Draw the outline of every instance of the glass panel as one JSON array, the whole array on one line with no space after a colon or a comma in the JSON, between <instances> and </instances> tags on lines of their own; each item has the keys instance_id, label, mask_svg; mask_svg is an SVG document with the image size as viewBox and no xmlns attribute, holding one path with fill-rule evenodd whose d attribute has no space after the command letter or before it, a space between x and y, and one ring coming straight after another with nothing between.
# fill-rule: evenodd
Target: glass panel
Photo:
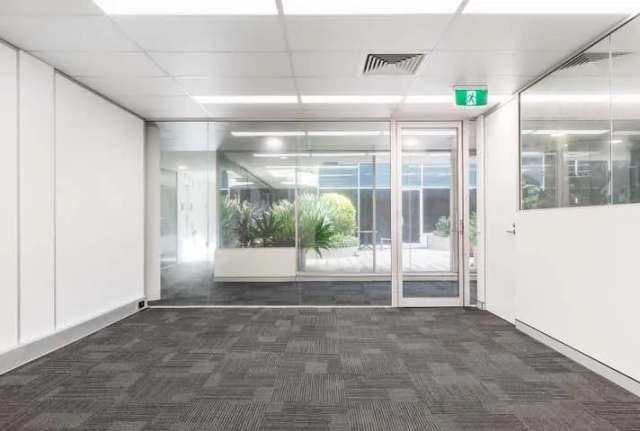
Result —
<instances>
[{"instance_id":1,"label":"glass panel","mask_svg":"<svg viewBox=\"0 0 640 431\"><path fill-rule=\"evenodd\" d=\"M161 235L161 293L163 297L180 297L185 294L184 287L205 283L212 278L213 267L213 254L215 249L214 208L215 179L214 175L215 159L215 151L211 151L207 135L208 123L161 123L157 125L160 131L161 169L160 181Z\"/></svg>"},{"instance_id":2,"label":"glass panel","mask_svg":"<svg viewBox=\"0 0 640 431\"><path fill-rule=\"evenodd\" d=\"M328 274L390 272L391 259L390 228L390 136L388 123L308 123L303 125L307 132L298 155L298 239L299 251L298 268L301 273Z\"/></svg>"},{"instance_id":3,"label":"glass panel","mask_svg":"<svg viewBox=\"0 0 640 431\"><path fill-rule=\"evenodd\" d=\"M477 200L478 196L477 189L477 148L475 139L470 139L468 154L467 171L468 201L465 207L468 212L468 228L466 231L469 237L469 260L468 264L469 282L469 294L470 292L469 305L477 305L478 295L477 270L479 265L478 244L479 236L478 223Z\"/></svg>"},{"instance_id":4,"label":"glass panel","mask_svg":"<svg viewBox=\"0 0 640 431\"><path fill-rule=\"evenodd\" d=\"M454 229L456 217L457 129L411 128L401 128L402 153L401 158L402 192L402 251L403 297L457 297L459 293L457 270L457 236Z\"/></svg>"},{"instance_id":5,"label":"glass panel","mask_svg":"<svg viewBox=\"0 0 640 431\"><path fill-rule=\"evenodd\" d=\"M178 237L177 239L178 225L177 172L167 169L161 169L160 178L161 225L160 254L161 252L161 268L165 268L178 263Z\"/></svg>"},{"instance_id":6,"label":"glass panel","mask_svg":"<svg viewBox=\"0 0 640 431\"><path fill-rule=\"evenodd\" d=\"M295 197L297 148L300 137L297 132L302 133L295 124L249 123L213 123L212 128L212 136L217 145L219 203L218 226L220 233L220 248L295 248L295 214L294 203Z\"/></svg>"},{"instance_id":7,"label":"glass panel","mask_svg":"<svg viewBox=\"0 0 640 431\"><path fill-rule=\"evenodd\" d=\"M609 40L605 39L584 53L580 62L574 62L548 76L521 94L521 205L524 209L595 205L603 205L610 202L610 124L609 101L610 79Z\"/></svg>"},{"instance_id":8,"label":"glass panel","mask_svg":"<svg viewBox=\"0 0 640 431\"><path fill-rule=\"evenodd\" d=\"M640 203L640 79L638 75L640 68L640 21L634 20L622 28L611 36L612 66L612 115L613 123L612 146L613 203Z\"/></svg>"},{"instance_id":9,"label":"glass panel","mask_svg":"<svg viewBox=\"0 0 640 431\"><path fill-rule=\"evenodd\" d=\"M278 305L386 305L391 303L390 184L390 136L388 123L216 122L212 123L160 123L162 155L162 216L163 304Z\"/></svg>"}]
</instances>

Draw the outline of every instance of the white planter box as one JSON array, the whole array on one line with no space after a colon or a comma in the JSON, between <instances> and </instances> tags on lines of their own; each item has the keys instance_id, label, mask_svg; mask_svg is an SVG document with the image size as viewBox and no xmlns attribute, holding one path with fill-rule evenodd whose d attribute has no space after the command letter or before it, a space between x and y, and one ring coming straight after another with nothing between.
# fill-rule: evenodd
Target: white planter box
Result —
<instances>
[{"instance_id":1,"label":"white planter box","mask_svg":"<svg viewBox=\"0 0 640 431\"><path fill-rule=\"evenodd\" d=\"M443 237L433 234L429 234L427 244L427 246L429 249L446 251L451 249L451 242L450 237Z\"/></svg>"},{"instance_id":2,"label":"white planter box","mask_svg":"<svg viewBox=\"0 0 640 431\"><path fill-rule=\"evenodd\" d=\"M306 250L306 260L318 259L341 258L353 257L358 251L358 246L352 247L335 248L326 250L322 250L322 257L318 256L315 250Z\"/></svg>"},{"instance_id":3,"label":"white planter box","mask_svg":"<svg viewBox=\"0 0 640 431\"><path fill-rule=\"evenodd\" d=\"M219 248L215 250L214 271L214 278L271 278L296 277L296 248L291 248Z\"/></svg>"}]
</instances>

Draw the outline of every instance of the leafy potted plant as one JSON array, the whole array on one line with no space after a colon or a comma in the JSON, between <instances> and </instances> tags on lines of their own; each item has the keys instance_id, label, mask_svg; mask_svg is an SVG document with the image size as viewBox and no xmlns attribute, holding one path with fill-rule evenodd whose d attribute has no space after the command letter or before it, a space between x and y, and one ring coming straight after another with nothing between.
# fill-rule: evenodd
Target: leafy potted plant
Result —
<instances>
[{"instance_id":1,"label":"leafy potted plant","mask_svg":"<svg viewBox=\"0 0 640 431\"><path fill-rule=\"evenodd\" d=\"M450 224L450 218L446 216L441 216L437 221L434 226L434 230L432 235L430 235L429 241L428 248L438 250L450 250L451 245L450 238L450 232L451 228Z\"/></svg>"}]
</instances>

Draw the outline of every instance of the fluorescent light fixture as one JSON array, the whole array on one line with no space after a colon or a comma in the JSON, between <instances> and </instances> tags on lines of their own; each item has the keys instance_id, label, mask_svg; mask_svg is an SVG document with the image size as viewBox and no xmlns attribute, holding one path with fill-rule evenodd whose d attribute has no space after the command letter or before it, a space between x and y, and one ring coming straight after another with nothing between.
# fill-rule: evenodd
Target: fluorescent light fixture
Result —
<instances>
[{"instance_id":1,"label":"fluorescent light fixture","mask_svg":"<svg viewBox=\"0 0 640 431\"><path fill-rule=\"evenodd\" d=\"M355 165L300 165L295 167L299 170L314 170L320 168L342 169L349 170L356 170L358 167ZM276 165L272 166L265 166L265 169L271 170L288 169L292 169L294 166L281 166Z\"/></svg>"},{"instance_id":2,"label":"fluorescent light fixture","mask_svg":"<svg viewBox=\"0 0 640 431\"><path fill-rule=\"evenodd\" d=\"M611 139L611 144L620 144L624 141L620 139L613 139L612 141Z\"/></svg>"},{"instance_id":3,"label":"fluorescent light fixture","mask_svg":"<svg viewBox=\"0 0 640 431\"><path fill-rule=\"evenodd\" d=\"M345 137L354 136L378 136L387 135L390 133L387 131L310 131L307 132L308 136L324 137L338 137L347 136Z\"/></svg>"},{"instance_id":4,"label":"fluorescent light fixture","mask_svg":"<svg viewBox=\"0 0 640 431\"><path fill-rule=\"evenodd\" d=\"M557 0L550 1L539 0L470 0L463 12L466 14L570 14L574 15L593 14L616 14L625 15L635 13L640 11L640 6L637 0Z\"/></svg>"},{"instance_id":5,"label":"fluorescent light fixture","mask_svg":"<svg viewBox=\"0 0 640 431\"><path fill-rule=\"evenodd\" d=\"M579 130L557 130L541 129L537 130L523 130L521 134L546 135L556 136L573 135L599 135L604 134L610 131L605 129L591 130L587 129Z\"/></svg>"},{"instance_id":6,"label":"fluorescent light fixture","mask_svg":"<svg viewBox=\"0 0 640 431\"><path fill-rule=\"evenodd\" d=\"M273 150L277 150L283 147L283 141L280 139L276 137L269 137L266 141L266 145L269 149Z\"/></svg>"},{"instance_id":7,"label":"fluorescent light fixture","mask_svg":"<svg viewBox=\"0 0 640 431\"><path fill-rule=\"evenodd\" d=\"M453 93L449 95L419 95L407 96L405 99L405 103L410 104L455 104L455 97ZM488 104L500 103L507 100L512 96L504 95L494 95L488 94ZM484 106L477 106L480 108L486 107Z\"/></svg>"},{"instance_id":8,"label":"fluorescent light fixture","mask_svg":"<svg viewBox=\"0 0 640 431\"><path fill-rule=\"evenodd\" d=\"M188 166L184 165L181 165L177 167L178 170L183 171L188 170Z\"/></svg>"},{"instance_id":9,"label":"fluorescent light fixture","mask_svg":"<svg viewBox=\"0 0 640 431\"><path fill-rule=\"evenodd\" d=\"M606 94L595 94L591 95L583 94L549 94L545 95L539 94L533 94L531 95L523 94L521 100L526 103L609 103L609 102L622 104L629 103L640 103L640 94L634 94L616 95L610 96Z\"/></svg>"},{"instance_id":10,"label":"fluorescent light fixture","mask_svg":"<svg viewBox=\"0 0 640 431\"><path fill-rule=\"evenodd\" d=\"M407 96L405 99L405 103L414 104L452 104L455 102L455 98L453 94L449 95L423 95Z\"/></svg>"},{"instance_id":11,"label":"fluorescent light fixture","mask_svg":"<svg viewBox=\"0 0 640 431\"><path fill-rule=\"evenodd\" d=\"M608 103L610 99L609 95L596 95L564 94L560 94L552 95L554 94L542 95L531 95L523 94L521 97L521 101L525 103Z\"/></svg>"},{"instance_id":12,"label":"fluorescent light fixture","mask_svg":"<svg viewBox=\"0 0 640 431\"><path fill-rule=\"evenodd\" d=\"M614 135L625 136L640 136L640 131L627 131L621 130L623 131L614 131L613 133Z\"/></svg>"},{"instance_id":13,"label":"fluorescent light fixture","mask_svg":"<svg viewBox=\"0 0 640 431\"><path fill-rule=\"evenodd\" d=\"M253 182L245 181L244 182L242 181L234 182L236 181L231 181L229 185L229 187L230 187L249 186L254 184Z\"/></svg>"},{"instance_id":14,"label":"fluorescent light fixture","mask_svg":"<svg viewBox=\"0 0 640 431\"><path fill-rule=\"evenodd\" d=\"M612 103L640 103L640 94L628 94L624 95L616 95L611 98Z\"/></svg>"},{"instance_id":15,"label":"fluorescent light fixture","mask_svg":"<svg viewBox=\"0 0 640 431\"><path fill-rule=\"evenodd\" d=\"M235 137L286 137L301 136L305 136L305 131L232 131L231 135Z\"/></svg>"},{"instance_id":16,"label":"fluorescent light fixture","mask_svg":"<svg viewBox=\"0 0 640 431\"><path fill-rule=\"evenodd\" d=\"M255 153L254 152L253 157L258 158L284 158L295 157L299 155L295 153Z\"/></svg>"},{"instance_id":17,"label":"fluorescent light fixture","mask_svg":"<svg viewBox=\"0 0 640 431\"><path fill-rule=\"evenodd\" d=\"M213 0L94 0L95 4L101 8L107 15L278 15L275 0L231 0L227 1Z\"/></svg>"},{"instance_id":18,"label":"fluorescent light fixture","mask_svg":"<svg viewBox=\"0 0 640 431\"><path fill-rule=\"evenodd\" d=\"M414 138L410 138L408 139L403 139L403 142L402 142L404 146L413 147L417 146L419 142L418 141L418 140Z\"/></svg>"},{"instance_id":19,"label":"fluorescent light fixture","mask_svg":"<svg viewBox=\"0 0 640 431\"><path fill-rule=\"evenodd\" d=\"M402 136L457 136L457 130L451 129L439 129L423 130L417 129L413 130L409 129L404 129L406 130L402 130Z\"/></svg>"},{"instance_id":20,"label":"fluorescent light fixture","mask_svg":"<svg viewBox=\"0 0 640 431\"><path fill-rule=\"evenodd\" d=\"M363 152L359 153L311 153L311 157L320 158L342 157L365 157L367 154Z\"/></svg>"},{"instance_id":21,"label":"fluorescent light fixture","mask_svg":"<svg viewBox=\"0 0 640 431\"><path fill-rule=\"evenodd\" d=\"M302 103L307 104L393 104L401 102L403 96L395 95L352 95L348 96L340 95L311 95L305 96L301 96Z\"/></svg>"},{"instance_id":22,"label":"fluorescent light fixture","mask_svg":"<svg viewBox=\"0 0 640 431\"><path fill-rule=\"evenodd\" d=\"M455 12L462 0L393 0L395 1L384 0L283 0L283 5L284 13L288 15L373 15L382 14L386 15L401 14L450 14Z\"/></svg>"},{"instance_id":23,"label":"fluorescent light fixture","mask_svg":"<svg viewBox=\"0 0 640 431\"><path fill-rule=\"evenodd\" d=\"M299 102L297 96L287 95L248 96L243 96L233 95L231 96L194 96L193 98L197 103L204 104L295 104Z\"/></svg>"}]
</instances>

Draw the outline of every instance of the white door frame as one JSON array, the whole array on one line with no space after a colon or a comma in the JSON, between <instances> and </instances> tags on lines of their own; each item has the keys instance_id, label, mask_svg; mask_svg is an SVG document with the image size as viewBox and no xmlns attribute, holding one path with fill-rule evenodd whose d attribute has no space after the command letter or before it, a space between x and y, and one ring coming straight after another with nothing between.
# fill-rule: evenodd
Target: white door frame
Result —
<instances>
[{"instance_id":1,"label":"white door frame","mask_svg":"<svg viewBox=\"0 0 640 431\"><path fill-rule=\"evenodd\" d=\"M467 262L464 258L465 254L464 233L464 218L465 211L464 200L468 193L464 188L464 154L462 121L448 122L392 121L391 139L391 187L392 265L392 306L401 307L459 307L464 305L465 273ZM455 221L452 216L451 235L455 233L457 265L456 272L444 274L420 274L420 279L446 279L447 276L455 279L456 275L458 280L458 296L447 298L411 298L403 297L403 279L407 278L404 273L402 263L402 152L401 129L408 128L444 128L457 130L456 169L455 188L454 192L455 200L452 206L457 205L455 213Z\"/></svg>"}]
</instances>

